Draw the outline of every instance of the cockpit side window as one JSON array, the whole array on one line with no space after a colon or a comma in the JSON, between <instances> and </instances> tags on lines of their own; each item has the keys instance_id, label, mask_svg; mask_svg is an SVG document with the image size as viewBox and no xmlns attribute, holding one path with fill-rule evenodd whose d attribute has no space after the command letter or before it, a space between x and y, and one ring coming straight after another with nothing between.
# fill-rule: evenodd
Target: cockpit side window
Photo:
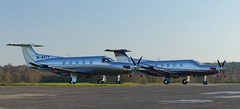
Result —
<instances>
[{"instance_id":1,"label":"cockpit side window","mask_svg":"<svg viewBox=\"0 0 240 109\"><path fill-rule=\"evenodd\" d=\"M110 58L102 58L101 62L105 63L106 61L106 63L114 61Z\"/></svg>"}]
</instances>

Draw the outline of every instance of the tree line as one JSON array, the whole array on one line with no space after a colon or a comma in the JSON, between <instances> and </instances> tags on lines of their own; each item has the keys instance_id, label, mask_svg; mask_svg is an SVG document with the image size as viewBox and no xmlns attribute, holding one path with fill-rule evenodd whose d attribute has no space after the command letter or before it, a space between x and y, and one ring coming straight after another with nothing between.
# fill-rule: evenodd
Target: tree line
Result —
<instances>
[{"instance_id":1,"label":"tree line","mask_svg":"<svg viewBox=\"0 0 240 109\"><path fill-rule=\"evenodd\" d=\"M58 82L69 82L70 78L71 77L58 75L57 74L49 72L42 72L35 69L27 68L26 65L14 66L10 64L4 66L0 66L0 83L37 83ZM239 83L240 81L240 62L226 62L225 64L226 70L224 71L226 76L225 79L222 74L220 77L208 76L207 81L210 83ZM163 77L156 77L143 74L143 77L140 76L140 74L134 74L132 78L127 78L127 74L123 74L122 76L121 74L121 81L123 82L144 83L162 83L163 81ZM99 78L99 77L88 78L82 77L78 77L78 82L83 82L96 83ZM202 83L203 81L203 77L190 77L191 84L192 83ZM117 80L117 76L109 76L111 77L107 77L107 82L109 83L113 83ZM175 79L171 78L171 82L175 83L179 83L181 82L183 78L181 78ZM219 65L216 63L206 63L204 64Z\"/></svg>"}]
</instances>

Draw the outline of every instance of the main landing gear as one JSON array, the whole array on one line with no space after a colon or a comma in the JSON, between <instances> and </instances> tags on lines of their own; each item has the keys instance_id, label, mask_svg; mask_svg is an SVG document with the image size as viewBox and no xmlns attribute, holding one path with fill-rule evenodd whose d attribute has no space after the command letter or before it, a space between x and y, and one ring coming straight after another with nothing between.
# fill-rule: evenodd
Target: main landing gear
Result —
<instances>
[{"instance_id":1,"label":"main landing gear","mask_svg":"<svg viewBox=\"0 0 240 109\"><path fill-rule=\"evenodd\" d=\"M207 76L205 74L204 78L203 85L207 85Z\"/></svg>"},{"instance_id":2,"label":"main landing gear","mask_svg":"<svg viewBox=\"0 0 240 109\"><path fill-rule=\"evenodd\" d=\"M75 74L70 74L70 76L71 78L69 83L72 84L76 84L77 80L77 75Z\"/></svg>"},{"instance_id":3,"label":"main landing gear","mask_svg":"<svg viewBox=\"0 0 240 109\"><path fill-rule=\"evenodd\" d=\"M118 74L116 84L121 84L120 80L121 78L120 74Z\"/></svg>"},{"instance_id":4,"label":"main landing gear","mask_svg":"<svg viewBox=\"0 0 240 109\"><path fill-rule=\"evenodd\" d=\"M187 79L183 79L182 82L182 84L186 85L188 83Z\"/></svg>"},{"instance_id":5,"label":"main landing gear","mask_svg":"<svg viewBox=\"0 0 240 109\"><path fill-rule=\"evenodd\" d=\"M164 84L169 84L169 81L166 79L164 79Z\"/></svg>"},{"instance_id":6,"label":"main landing gear","mask_svg":"<svg viewBox=\"0 0 240 109\"><path fill-rule=\"evenodd\" d=\"M182 80L182 84L186 85L186 84L190 82L190 76L187 76L187 78Z\"/></svg>"},{"instance_id":7,"label":"main landing gear","mask_svg":"<svg viewBox=\"0 0 240 109\"><path fill-rule=\"evenodd\" d=\"M102 78L98 79L98 84L104 84L102 83L106 82L106 75L103 75Z\"/></svg>"},{"instance_id":8,"label":"main landing gear","mask_svg":"<svg viewBox=\"0 0 240 109\"><path fill-rule=\"evenodd\" d=\"M170 83L170 77L168 76L163 77L165 78L163 82L165 83L163 84L167 84L166 85Z\"/></svg>"}]
</instances>

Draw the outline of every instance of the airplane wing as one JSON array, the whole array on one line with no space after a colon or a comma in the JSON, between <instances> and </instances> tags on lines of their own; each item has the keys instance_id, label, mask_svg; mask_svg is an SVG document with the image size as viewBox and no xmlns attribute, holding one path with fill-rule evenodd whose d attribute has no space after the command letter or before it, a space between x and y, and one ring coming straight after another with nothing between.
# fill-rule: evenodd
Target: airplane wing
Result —
<instances>
[{"instance_id":1,"label":"airplane wing","mask_svg":"<svg viewBox=\"0 0 240 109\"><path fill-rule=\"evenodd\" d=\"M140 67L142 68L148 70L143 72L150 74L149 73L151 72L146 72L149 71L153 71L151 73L154 72L157 74L159 74L173 77L179 77L181 76L173 71L170 71L162 68L154 67L156 66L147 65L147 67L143 66Z\"/></svg>"},{"instance_id":2,"label":"airplane wing","mask_svg":"<svg viewBox=\"0 0 240 109\"><path fill-rule=\"evenodd\" d=\"M83 76L88 76L92 74L89 73L84 72L86 73L82 72L81 72L74 70L66 69L55 67L50 66L46 65L38 64L30 62L28 63L34 66L42 68L50 71L54 73L73 73Z\"/></svg>"}]
</instances>

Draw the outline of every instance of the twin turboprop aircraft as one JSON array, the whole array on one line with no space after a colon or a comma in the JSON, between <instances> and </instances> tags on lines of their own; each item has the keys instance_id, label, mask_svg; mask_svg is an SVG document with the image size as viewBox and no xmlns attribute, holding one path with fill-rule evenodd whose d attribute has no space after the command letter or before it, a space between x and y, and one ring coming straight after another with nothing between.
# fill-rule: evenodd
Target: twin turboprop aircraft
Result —
<instances>
[{"instance_id":1,"label":"twin turboprop aircraft","mask_svg":"<svg viewBox=\"0 0 240 109\"><path fill-rule=\"evenodd\" d=\"M40 70L41 71L47 72L51 72L62 75L71 77L70 84L75 84L77 81L77 77L82 76L88 77L99 76L103 76L98 81L99 84L106 82L106 75L118 75L117 82L115 83L120 84L120 74L126 74L133 71L131 70L133 69L126 69L122 66L129 66L133 68L134 67L132 63L114 62L111 58L104 56L73 57L61 57L49 55L40 54L36 53L34 49L31 47L43 47L43 45L27 44L7 44L7 46L17 46L22 48L22 51L26 62L28 67Z\"/></svg>"},{"instance_id":2,"label":"twin turboprop aircraft","mask_svg":"<svg viewBox=\"0 0 240 109\"><path fill-rule=\"evenodd\" d=\"M163 76L165 78L164 80L164 84L169 84L171 76L172 78L187 77L181 81L183 82L181 83L186 84L189 82L189 76L204 76L204 79L203 84L207 84L207 75L210 75L217 74L217 78L222 72L224 75L224 71L223 70L225 69L224 65L226 61L225 61L221 64L217 59L219 66L211 65L205 65L198 62L194 60L180 60L162 61L158 61L144 60L140 63L135 64L135 62L133 62L137 59L132 59L132 57L129 58L126 54L125 52L130 52L130 51L125 49L113 50L108 49L104 51L110 52L114 52L117 61L122 62L131 62L131 59L134 64L134 65L138 65L139 67L135 72L142 72L149 75L155 76L159 76L159 77ZM130 76L131 77L134 73L134 71Z\"/></svg>"}]
</instances>

